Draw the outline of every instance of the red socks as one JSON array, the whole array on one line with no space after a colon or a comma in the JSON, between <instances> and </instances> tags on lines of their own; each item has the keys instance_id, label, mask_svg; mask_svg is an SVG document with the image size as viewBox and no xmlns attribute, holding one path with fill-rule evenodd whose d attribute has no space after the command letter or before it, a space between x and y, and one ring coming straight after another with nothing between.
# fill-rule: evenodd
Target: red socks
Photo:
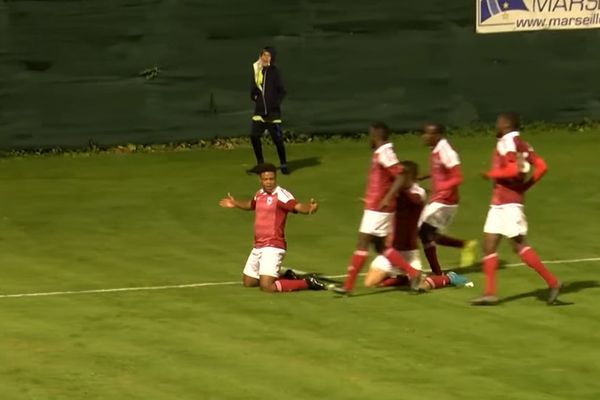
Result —
<instances>
[{"instance_id":1,"label":"red socks","mask_svg":"<svg viewBox=\"0 0 600 400\"><path fill-rule=\"evenodd\" d=\"M390 247L385 250L383 254L390 262L394 267L400 269L406 273L410 278L414 277L420 272L413 268L406 262L398 251Z\"/></svg>"},{"instance_id":2,"label":"red socks","mask_svg":"<svg viewBox=\"0 0 600 400\"><path fill-rule=\"evenodd\" d=\"M444 275L438 275L434 276L430 276L425 279L427 283L431 286L432 289L439 288L446 286L450 284L450 280L448 276Z\"/></svg>"},{"instance_id":3,"label":"red socks","mask_svg":"<svg viewBox=\"0 0 600 400\"><path fill-rule=\"evenodd\" d=\"M498 264L498 258L496 252L483 258L482 263L482 268L485 275L486 280L486 284L484 292L485 295L494 296L496 292L496 286L495 275Z\"/></svg>"},{"instance_id":4,"label":"red socks","mask_svg":"<svg viewBox=\"0 0 600 400\"><path fill-rule=\"evenodd\" d=\"M284 279L277 279L274 283L278 292L288 292L308 289L308 283L303 279L294 280Z\"/></svg>"},{"instance_id":5,"label":"red socks","mask_svg":"<svg viewBox=\"0 0 600 400\"><path fill-rule=\"evenodd\" d=\"M400 275L396 277L391 277L384 280L379 286L382 287L390 287L403 286L407 286L411 283L410 282L409 278L405 275Z\"/></svg>"},{"instance_id":6,"label":"red socks","mask_svg":"<svg viewBox=\"0 0 600 400\"><path fill-rule=\"evenodd\" d=\"M436 239L436 243L439 245L449 247L459 248L463 248L465 245L465 241L449 237L444 235L438 234Z\"/></svg>"},{"instance_id":7,"label":"red socks","mask_svg":"<svg viewBox=\"0 0 600 400\"><path fill-rule=\"evenodd\" d=\"M368 252L363 250L356 250L351 258L350 265L348 268L348 276L347 276L343 286L347 291L351 291L353 288L357 277L360 271L364 265L368 256Z\"/></svg>"},{"instance_id":8,"label":"red socks","mask_svg":"<svg viewBox=\"0 0 600 400\"><path fill-rule=\"evenodd\" d=\"M549 287L553 288L558 285L558 281L556 277L545 267L535 252L531 247L525 246L519 253L521 260L527 265L531 268L535 270L546 282Z\"/></svg>"},{"instance_id":9,"label":"red socks","mask_svg":"<svg viewBox=\"0 0 600 400\"><path fill-rule=\"evenodd\" d=\"M424 245L424 252L432 271L436 275L442 275L442 270L437 257L436 245L434 241Z\"/></svg>"}]
</instances>

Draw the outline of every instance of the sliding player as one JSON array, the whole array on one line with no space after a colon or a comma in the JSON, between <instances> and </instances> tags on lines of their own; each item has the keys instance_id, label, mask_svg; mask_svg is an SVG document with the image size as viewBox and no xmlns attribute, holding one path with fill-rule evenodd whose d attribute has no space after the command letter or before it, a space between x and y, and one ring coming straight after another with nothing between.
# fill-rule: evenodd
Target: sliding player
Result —
<instances>
[{"instance_id":1,"label":"sliding player","mask_svg":"<svg viewBox=\"0 0 600 400\"><path fill-rule=\"evenodd\" d=\"M426 191L416 183L418 172L418 165L411 161L404 161L400 164L403 166L404 182L402 190L398 193L396 212L394 218L394 225L392 247L400 252L401 256L415 269L421 271L422 269L418 246L418 226L421 213L425 205ZM374 259L366 276L364 283L366 287L408 286L410 282L406 275L401 275L397 269L393 267L385 257L380 255ZM449 285L464 286L469 280L450 271L447 275L434 275L426 278L420 283L419 290L429 290Z\"/></svg>"}]
</instances>

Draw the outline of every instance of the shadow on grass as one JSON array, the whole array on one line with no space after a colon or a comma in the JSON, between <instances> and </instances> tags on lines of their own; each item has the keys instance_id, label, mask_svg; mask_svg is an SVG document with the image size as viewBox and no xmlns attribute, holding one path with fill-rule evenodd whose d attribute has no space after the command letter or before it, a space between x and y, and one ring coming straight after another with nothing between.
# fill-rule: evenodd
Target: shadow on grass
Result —
<instances>
[{"instance_id":1,"label":"shadow on grass","mask_svg":"<svg viewBox=\"0 0 600 400\"><path fill-rule=\"evenodd\" d=\"M600 282L587 280L588 281L577 281L563 284L560 294L563 295L573 293L577 293L584 290L591 289L596 289L600 288ZM548 294L548 289L539 289L528 292L507 297L500 300L499 304L515 301L526 298L533 297L541 301L545 301ZM576 304L571 302L565 302L559 300L552 306L563 306Z\"/></svg>"},{"instance_id":2,"label":"shadow on grass","mask_svg":"<svg viewBox=\"0 0 600 400\"><path fill-rule=\"evenodd\" d=\"M300 159L288 161L287 165L290 172L291 173L295 172L300 169L313 167L321 165L320 157L309 157L307 158Z\"/></svg>"}]
</instances>

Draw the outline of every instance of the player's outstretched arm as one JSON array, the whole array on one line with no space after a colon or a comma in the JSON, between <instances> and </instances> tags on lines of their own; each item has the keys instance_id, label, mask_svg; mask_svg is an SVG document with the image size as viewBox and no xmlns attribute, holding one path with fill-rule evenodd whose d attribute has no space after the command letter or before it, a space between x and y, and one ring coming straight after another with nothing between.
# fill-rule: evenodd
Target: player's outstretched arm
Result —
<instances>
[{"instance_id":1,"label":"player's outstretched arm","mask_svg":"<svg viewBox=\"0 0 600 400\"><path fill-rule=\"evenodd\" d=\"M309 203L297 203L294 207L294 209L297 213L309 215L316 213L318 209L318 204L316 200L315 199L311 199Z\"/></svg>"},{"instance_id":2,"label":"player's outstretched arm","mask_svg":"<svg viewBox=\"0 0 600 400\"><path fill-rule=\"evenodd\" d=\"M227 196L221 200L220 199L219 205L223 208L237 208L249 211L254 209L252 205L252 200L236 200L229 192Z\"/></svg>"}]
</instances>

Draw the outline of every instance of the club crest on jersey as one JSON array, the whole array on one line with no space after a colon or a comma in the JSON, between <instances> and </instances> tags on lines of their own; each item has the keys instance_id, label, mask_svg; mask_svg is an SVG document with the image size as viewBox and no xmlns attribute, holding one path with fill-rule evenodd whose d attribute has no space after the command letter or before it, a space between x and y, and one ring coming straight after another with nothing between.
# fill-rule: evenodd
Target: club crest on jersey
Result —
<instances>
[{"instance_id":1,"label":"club crest on jersey","mask_svg":"<svg viewBox=\"0 0 600 400\"><path fill-rule=\"evenodd\" d=\"M267 205L270 206L272 205L273 201L272 197L268 196L270 197L267 197Z\"/></svg>"}]
</instances>

